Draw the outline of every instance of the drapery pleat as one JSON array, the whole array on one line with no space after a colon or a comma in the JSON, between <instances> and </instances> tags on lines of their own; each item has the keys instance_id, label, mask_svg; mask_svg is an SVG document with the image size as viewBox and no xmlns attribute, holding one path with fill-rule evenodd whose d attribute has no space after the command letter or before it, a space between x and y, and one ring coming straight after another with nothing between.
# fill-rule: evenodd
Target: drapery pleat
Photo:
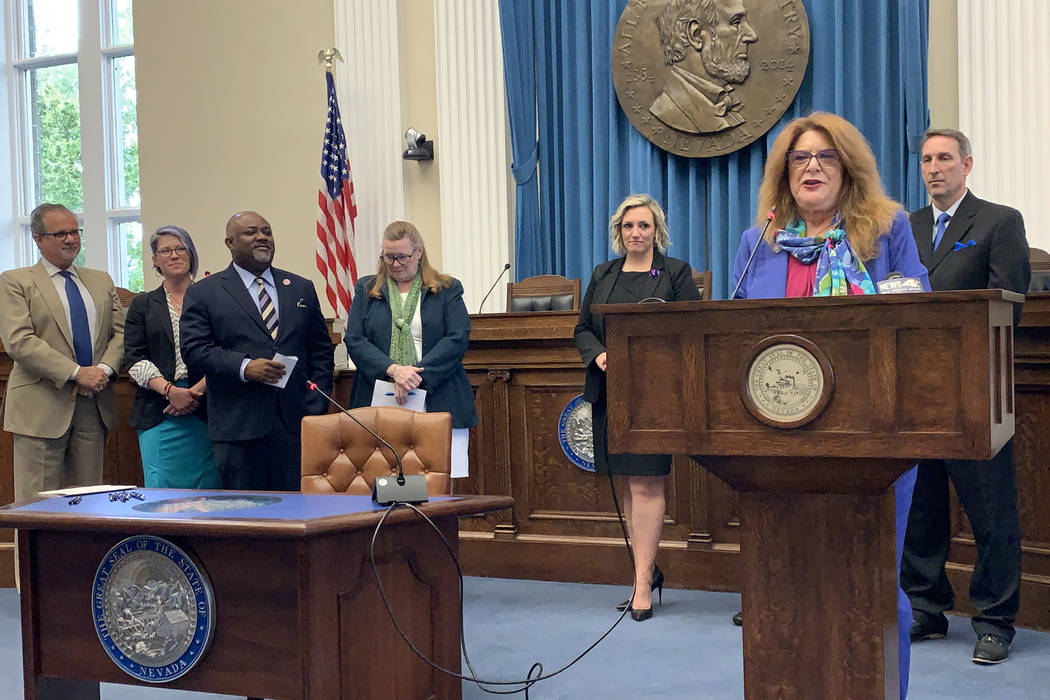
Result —
<instances>
[{"instance_id":1,"label":"drapery pleat","mask_svg":"<svg viewBox=\"0 0 1050 700\"><path fill-rule=\"evenodd\" d=\"M712 269L714 297L725 298L731 265L741 233L756 219L757 195L768 147L789 119L817 110L833 111L852 121L871 143L887 193L910 211L926 202L918 164L918 143L928 123L926 63L928 3L911 0L803 0L810 23L811 57L799 93L779 123L748 147L717 158L693 159L666 153L644 139L621 112L611 79L612 35L627 0L500 0L508 100L518 197L515 226L515 274L518 279L537 274L560 274L587 280L594 266L612 256L607 229L608 219L621 200L632 192L647 192L661 202L667 214L672 243L669 254L689 261L696 270ZM538 200L529 199L532 182L520 170L537 146Z\"/></svg>"}]
</instances>

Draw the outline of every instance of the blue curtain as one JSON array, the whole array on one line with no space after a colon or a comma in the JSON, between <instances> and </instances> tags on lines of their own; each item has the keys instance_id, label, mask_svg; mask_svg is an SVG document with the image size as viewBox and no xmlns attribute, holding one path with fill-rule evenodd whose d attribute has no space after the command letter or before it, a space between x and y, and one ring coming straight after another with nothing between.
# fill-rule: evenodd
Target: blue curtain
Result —
<instances>
[{"instance_id":1,"label":"blue curtain","mask_svg":"<svg viewBox=\"0 0 1050 700\"><path fill-rule=\"evenodd\" d=\"M611 45L613 34L626 0L500 0L506 79L518 197L515 227L515 278L554 273L588 280L595 265L612 257L607 230L608 217L627 194L646 191L660 201L666 211L673 245L668 254L689 261L696 270L712 269L714 297L727 297L730 268L741 233L755 220L759 185L768 148L789 119L817 110L836 112L854 123L871 143L887 193L910 210L926 204L918 163L918 143L928 123L926 68L928 5L914 0L804 0L810 26L811 56L799 93L780 122L750 146L722 157L693 159L668 154L645 140L621 112L611 80ZM539 176L538 202L532 198L533 176Z\"/></svg>"}]
</instances>

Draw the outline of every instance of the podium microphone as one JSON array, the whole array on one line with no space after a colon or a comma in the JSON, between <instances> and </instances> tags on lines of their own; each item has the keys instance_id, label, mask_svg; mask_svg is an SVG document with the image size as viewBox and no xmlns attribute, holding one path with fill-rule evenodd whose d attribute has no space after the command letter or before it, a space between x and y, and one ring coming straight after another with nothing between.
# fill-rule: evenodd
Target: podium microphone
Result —
<instances>
[{"instance_id":1,"label":"podium microphone","mask_svg":"<svg viewBox=\"0 0 1050 700\"><path fill-rule=\"evenodd\" d=\"M729 299L733 299L738 291L758 249L764 239L765 234L770 224L774 219L776 207L774 205L766 215L766 222L745 265Z\"/></svg>"},{"instance_id":2,"label":"podium microphone","mask_svg":"<svg viewBox=\"0 0 1050 700\"><path fill-rule=\"evenodd\" d=\"M481 314L485 302L494 290L502 276L510 269L511 265L508 261L505 265L482 300L481 304L479 306L478 314Z\"/></svg>"},{"instance_id":3,"label":"podium microphone","mask_svg":"<svg viewBox=\"0 0 1050 700\"><path fill-rule=\"evenodd\" d=\"M925 291L920 280L915 277L907 277L898 271L890 271L884 280L877 282L876 286L879 294L908 293L920 293Z\"/></svg>"},{"instance_id":4,"label":"podium microphone","mask_svg":"<svg viewBox=\"0 0 1050 700\"><path fill-rule=\"evenodd\" d=\"M359 420L320 388L311 380L307 380L306 384L309 391L314 391L322 395L329 402L370 434L393 454L397 464L397 477L376 477L373 484L372 499L377 505L385 505L410 503L415 504L427 502L428 498L426 479L424 475L404 475L401 458L391 444Z\"/></svg>"}]
</instances>

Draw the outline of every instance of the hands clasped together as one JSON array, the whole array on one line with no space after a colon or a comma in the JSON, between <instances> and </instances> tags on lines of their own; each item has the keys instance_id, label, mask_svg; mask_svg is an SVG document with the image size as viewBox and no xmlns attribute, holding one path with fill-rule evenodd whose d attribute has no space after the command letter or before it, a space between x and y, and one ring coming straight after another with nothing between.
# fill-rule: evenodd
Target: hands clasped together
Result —
<instances>
[{"instance_id":1,"label":"hands clasped together","mask_svg":"<svg viewBox=\"0 0 1050 700\"><path fill-rule=\"evenodd\" d=\"M422 382L421 372L422 368L416 366L392 364L387 370L387 375L393 379L395 399L399 405L404 405L407 401L409 392L414 390L420 386Z\"/></svg>"},{"instance_id":2,"label":"hands clasped together","mask_svg":"<svg viewBox=\"0 0 1050 700\"><path fill-rule=\"evenodd\" d=\"M76 385L74 391L75 395L84 396L92 396L106 389L109 383L109 376L107 372L99 367L84 367L80 367L75 376L75 381Z\"/></svg>"}]
</instances>

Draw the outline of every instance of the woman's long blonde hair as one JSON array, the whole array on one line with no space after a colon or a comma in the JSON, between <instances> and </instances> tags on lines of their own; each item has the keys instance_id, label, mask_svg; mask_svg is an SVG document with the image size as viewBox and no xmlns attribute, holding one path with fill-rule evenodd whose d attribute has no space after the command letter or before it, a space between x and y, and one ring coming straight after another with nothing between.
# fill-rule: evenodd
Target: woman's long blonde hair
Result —
<instances>
[{"instance_id":1,"label":"woman's long blonde hair","mask_svg":"<svg viewBox=\"0 0 1050 700\"><path fill-rule=\"evenodd\" d=\"M848 238L855 253L864 261L878 256L878 237L891 228L894 217L903 207L885 194L870 146L856 127L840 116L825 112L816 112L792 120L774 141L769 153L759 194L758 225L764 226L769 212L775 209L773 220L766 232L765 239L772 247L776 232L801 217L790 189L787 155L804 132L821 131L838 152L842 170L842 186L839 199L839 210L843 217Z\"/></svg>"},{"instance_id":2,"label":"woman's long blonde hair","mask_svg":"<svg viewBox=\"0 0 1050 700\"><path fill-rule=\"evenodd\" d=\"M422 274L422 285L431 293L436 293L440 290L450 287L452 278L437 271L429 262L422 237L418 230L412 223L405 221L394 221L387 226L383 233L382 240L389 241L397 241L407 237L412 244L414 249L422 249L419 267ZM388 274L385 260L381 255L374 281L368 292L369 298L380 298L382 291L386 289Z\"/></svg>"}]
</instances>

